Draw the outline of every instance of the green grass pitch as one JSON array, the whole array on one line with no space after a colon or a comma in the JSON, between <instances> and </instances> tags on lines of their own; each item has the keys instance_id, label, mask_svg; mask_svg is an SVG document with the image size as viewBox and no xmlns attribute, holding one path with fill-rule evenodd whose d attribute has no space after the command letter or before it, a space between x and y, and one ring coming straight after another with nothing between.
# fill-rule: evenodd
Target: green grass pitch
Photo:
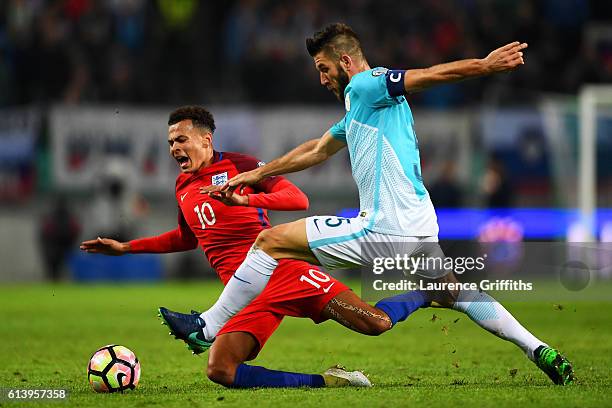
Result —
<instances>
[{"instance_id":1,"label":"green grass pitch","mask_svg":"<svg viewBox=\"0 0 612 408\"><path fill-rule=\"evenodd\" d=\"M221 290L218 282L200 283L113 286L109 285L12 285L0 287L0 309L2 316L0 327L0 387L37 388L67 388L70 393L68 403L28 402L27 406L94 406L149 407L316 406L320 407L433 406L612 406L612 313L608 302L578 302L555 306L550 302L507 304L508 309L539 337L562 350L575 365L578 383L567 387L554 386L516 347L482 331L465 316L455 312L437 309L421 310L381 337L368 337L353 333L332 321L316 326L308 319L287 318L254 363L273 369L318 373L337 363L367 372L374 384L372 389L280 389L230 390L212 383L205 376L206 354L198 357L189 354L182 342L172 339L156 317L156 308L161 305L180 310L209 306ZM96 394L91 390L86 378L86 365L91 354L98 348L109 343L124 344L136 353L142 364L141 384L135 391L122 394ZM13 407L21 404L4 400L0 406Z\"/></svg>"}]
</instances>

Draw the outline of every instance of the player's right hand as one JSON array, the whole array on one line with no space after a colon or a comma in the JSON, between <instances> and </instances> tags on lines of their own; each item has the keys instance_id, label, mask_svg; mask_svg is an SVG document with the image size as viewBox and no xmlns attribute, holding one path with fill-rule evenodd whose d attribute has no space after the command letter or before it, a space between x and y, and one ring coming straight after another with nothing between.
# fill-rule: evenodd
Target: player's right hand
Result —
<instances>
[{"instance_id":1,"label":"player's right hand","mask_svg":"<svg viewBox=\"0 0 612 408\"><path fill-rule=\"evenodd\" d=\"M113 239L108 238L104 238L98 237L97 239L85 241L81 243L80 248L82 250L89 253L98 253L106 255L118 256L123 255L129 252L129 243L122 243Z\"/></svg>"},{"instance_id":2,"label":"player's right hand","mask_svg":"<svg viewBox=\"0 0 612 408\"><path fill-rule=\"evenodd\" d=\"M243 191L244 185L240 190L239 195L236 191L228 190L222 191L221 186L208 186L204 187L200 187L200 194L206 194L210 197L223 203L229 206L249 206L249 200L247 196L243 195Z\"/></svg>"},{"instance_id":3,"label":"player's right hand","mask_svg":"<svg viewBox=\"0 0 612 408\"><path fill-rule=\"evenodd\" d=\"M238 174L232 178L226 183L222 186L222 192L227 190L234 191L238 186L252 185L257 183L262 180L262 178L259 173L259 168L253 170Z\"/></svg>"}]
</instances>

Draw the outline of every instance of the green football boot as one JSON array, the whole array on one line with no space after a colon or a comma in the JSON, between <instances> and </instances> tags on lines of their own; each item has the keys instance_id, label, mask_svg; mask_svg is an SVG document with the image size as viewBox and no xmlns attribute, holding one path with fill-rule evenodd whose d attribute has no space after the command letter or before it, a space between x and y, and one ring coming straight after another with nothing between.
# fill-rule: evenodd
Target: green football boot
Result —
<instances>
[{"instance_id":1,"label":"green football boot","mask_svg":"<svg viewBox=\"0 0 612 408\"><path fill-rule=\"evenodd\" d=\"M542 345L534 351L535 361L536 365L543 371L544 371L553 382L558 385L567 385L572 384L575 379L572 365L569 360L558 351L550 347Z\"/></svg>"}]
</instances>

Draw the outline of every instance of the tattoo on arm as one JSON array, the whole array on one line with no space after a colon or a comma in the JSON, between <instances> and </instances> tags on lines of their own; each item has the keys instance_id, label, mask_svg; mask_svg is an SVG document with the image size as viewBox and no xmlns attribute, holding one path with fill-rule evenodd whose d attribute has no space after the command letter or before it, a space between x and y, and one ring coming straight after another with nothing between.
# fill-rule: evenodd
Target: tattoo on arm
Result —
<instances>
[{"instance_id":1,"label":"tattoo on arm","mask_svg":"<svg viewBox=\"0 0 612 408\"><path fill-rule=\"evenodd\" d=\"M332 317L335 320L352 330L360 331L346 319L338 309L356 314L362 316L383 321L391 328L392 323L388 316L382 314L378 314L373 312L335 298L333 298L326 307L326 309Z\"/></svg>"},{"instance_id":2,"label":"tattoo on arm","mask_svg":"<svg viewBox=\"0 0 612 408\"><path fill-rule=\"evenodd\" d=\"M359 331L337 311L329 304L325 307L326 312L334 319L334 320L353 331Z\"/></svg>"}]
</instances>

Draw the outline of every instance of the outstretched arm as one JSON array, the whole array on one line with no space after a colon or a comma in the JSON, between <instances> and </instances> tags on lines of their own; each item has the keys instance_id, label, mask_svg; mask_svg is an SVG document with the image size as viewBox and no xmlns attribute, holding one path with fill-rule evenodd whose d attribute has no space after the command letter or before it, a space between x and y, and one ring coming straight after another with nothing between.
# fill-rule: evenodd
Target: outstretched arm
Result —
<instances>
[{"instance_id":1,"label":"outstretched arm","mask_svg":"<svg viewBox=\"0 0 612 408\"><path fill-rule=\"evenodd\" d=\"M239 174L228 181L224 186L224 190L233 189L240 185L252 185L257 183L267 177L295 172L311 167L324 161L344 147L347 143L335 139L328 130L321 138L308 141L299 146L283 156L253 170Z\"/></svg>"},{"instance_id":2,"label":"outstretched arm","mask_svg":"<svg viewBox=\"0 0 612 408\"><path fill-rule=\"evenodd\" d=\"M256 193L246 195L228 190L222 192L220 186L213 186L201 187L200 192L220 201L229 206L245 206L254 207L271 210L286 211L294 211L307 210L309 205L308 197L296 186L288 180L282 177L273 177L264 180L254 186Z\"/></svg>"},{"instance_id":3,"label":"outstretched arm","mask_svg":"<svg viewBox=\"0 0 612 408\"><path fill-rule=\"evenodd\" d=\"M157 236L137 239L127 242L120 242L113 239L97 237L97 239L81 242L80 249L89 253L98 253L106 255L118 256L130 253L160 253L181 252L197 248L197 240L179 212L179 225L176 229Z\"/></svg>"},{"instance_id":4,"label":"outstretched arm","mask_svg":"<svg viewBox=\"0 0 612 408\"><path fill-rule=\"evenodd\" d=\"M457 82L468 79L496 73L509 71L515 69L524 63L523 54L522 50L527 49L527 43L513 42L497 49L491 52L486 58L480 59L471 59L461 60L443 64L436 65L428 68L407 70L404 76L404 87L407 93L412 92L420 91L435 85Z\"/></svg>"}]
</instances>

